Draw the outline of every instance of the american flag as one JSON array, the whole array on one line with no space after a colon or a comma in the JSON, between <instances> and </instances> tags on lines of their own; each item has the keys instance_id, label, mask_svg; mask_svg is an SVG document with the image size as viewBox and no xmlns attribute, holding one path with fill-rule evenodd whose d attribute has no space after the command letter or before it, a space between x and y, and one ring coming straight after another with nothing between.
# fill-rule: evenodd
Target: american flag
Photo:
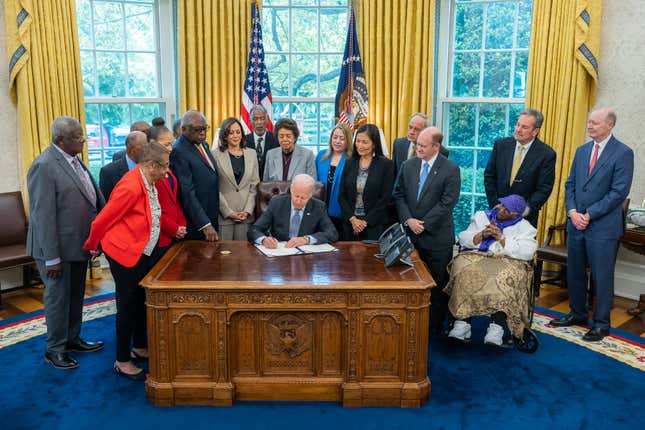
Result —
<instances>
[{"instance_id":1,"label":"american flag","mask_svg":"<svg viewBox=\"0 0 645 430\"><path fill-rule=\"evenodd\" d=\"M267 129L273 132L272 111L272 97L268 74L264 60L264 53L262 37L261 18L258 7L258 0L252 2L252 23L251 40L246 71L246 78L244 83L242 104L241 121L243 125L245 134L251 133L252 127L250 113L253 105L262 105L268 113L268 120Z\"/></svg>"},{"instance_id":2,"label":"american flag","mask_svg":"<svg viewBox=\"0 0 645 430\"><path fill-rule=\"evenodd\" d=\"M336 121L347 124L354 129L366 122L367 118L368 102L368 96L358 43L353 5L350 5L350 16L345 49L335 103Z\"/></svg>"}]
</instances>

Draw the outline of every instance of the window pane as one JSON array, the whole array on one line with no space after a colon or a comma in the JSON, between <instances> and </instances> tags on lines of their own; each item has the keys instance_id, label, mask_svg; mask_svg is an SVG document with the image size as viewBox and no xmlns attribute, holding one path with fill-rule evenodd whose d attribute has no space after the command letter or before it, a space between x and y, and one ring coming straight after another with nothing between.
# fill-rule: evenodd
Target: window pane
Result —
<instances>
[{"instance_id":1,"label":"window pane","mask_svg":"<svg viewBox=\"0 0 645 430\"><path fill-rule=\"evenodd\" d=\"M290 118L290 102L272 102L273 114L273 119L274 125L277 120L283 118Z\"/></svg>"},{"instance_id":2,"label":"window pane","mask_svg":"<svg viewBox=\"0 0 645 430\"><path fill-rule=\"evenodd\" d=\"M307 52L318 51L318 25L317 10L293 8L291 10L292 18L291 22L293 35L292 36L292 46L291 50L294 52Z\"/></svg>"},{"instance_id":3,"label":"window pane","mask_svg":"<svg viewBox=\"0 0 645 430\"><path fill-rule=\"evenodd\" d=\"M488 199L484 196L475 196L474 198L474 202L475 206L474 211L487 210L489 209Z\"/></svg>"},{"instance_id":4,"label":"window pane","mask_svg":"<svg viewBox=\"0 0 645 430\"><path fill-rule=\"evenodd\" d=\"M513 37L515 13L516 7L514 2L501 2L499 3L492 3L488 4L487 13L486 38L485 48L490 49L513 48Z\"/></svg>"},{"instance_id":5,"label":"window pane","mask_svg":"<svg viewBox=\"0 0 645 430\"><path fill-rule=\"evenodd\" d=\"M455 226L455 234L458 235L462 231L466 230L470 222L471 215L472 199L472 194L461 194L459 199L453 211L453 215Z\"/></svg>"},{"instance_id":6,"label":"window pane","mask_svg":"<svg viewBox=\"0 0 645 430\"><path fill-rule=\"evenodd\" d=\"M292 5L295 6L317 6L318 4L318 0L291 0Z\"/></svg>"},{"instance_id":7,"label":"window pane","mask_svg":"<svg viewBox=\"0 0 645 430\"><path fill-rule=\"evenodd\" d=\"M523 104L513 104L509 105L510 112L509 113L509 134L514 128L516 124L519 117L520 112L524 109L525 105Z\"/></svg>"},{"instance_id":8,"label":"window pane","mask_svg":"<svg viewBox=\"0 0 645 430\"><path fill-rule=\"evenodd\" d=\"M320 0L320 5L323 6L346 6L347 4L347 0Z\"/></svg>"},{"instance_id":9,"label":"window pane","mask_svg":"<svg viewBox=\"0 0 645 430\"><path fill-rule=\"evenodd\" d=\"M474 146L475 134L475 127L476 105L467 103L453 103L449 105L448 116L449 147L460 146Z\"/></svg>"},{"instance_id":10,"label":"window pane","mask_svg":"<svg viewBox=\"0 0 645 430\"><path fill-rule=\"evenodd\" d=\"M88 150L88 158L89 162L88 164L88 168L90 172L97 182L99 178L100 169L104 164L101 151L92 151ZM106 160L106 163L110 161L112 160Z\"/></svg>"},{"instance_id":11,"label":"window pane","mask_svg":"<svg viewBox=\"0 0 645 430\"><path fill-rule=\"evenodd\" d=\"M263 8L264 11L264 6L277 5L284 5L284 6L288 5L289 1L290 0L262 0L262 4Z\"/></svg>"},{"instance_id":12,"label":"window pane","mask_svg":"<svg viewBox=\"0 0 645 430\"><path fill-rule=\"evenodd\" d=\"M91 5L90 0L77 0L76 6L77 8L77 15L79 43L81 50L85 48L89 49L93 48L92 36L91 13Z\"/></svg>"},{"instance_id":13,"label":"window pane","mask_svg":"<svg viewBox=\"0 0 645 430\"><path fill-rule=\"evenodd\" d=\"M284 52L288 51L289 47L288 37L289 33L289 11L285 8L273 8L265 7L262 9L263 43L265 52Z\"/></svg>"},{"instance_id":14,"label":"window pane","mask_svg":"<svg viewBox=\"0 0 645 430\"><path fill-rule=\"evenodd\" d=\"M310 147L309 149L314 149L317 147L318 139L318 104L305 102L301 103L293 103L294 110L291 116L296 121L301 132L298 142L298 145Z\"/></svg>"},{"instance_id":15,"label":"window pane","mask_svg":"<svg viewBox=\"0 0 645 430\"><path fill-rule=\"evenodd\" d=\"M153 24L153 7L146 5L133 5L125 4L127 36L127 48L130 50L140 50L155 51L155 41Z\"/></svg>"},{"instance_id":16,"label":"window pane","mask_svg":"<svg viewBox=\"0 0 645 430\"><path fill-rule=\"evenodd\" d=\"M128 53L128 90L129 96L138 97L158 97L156 58L156 54Z\"/></svg>"},{"instance_id":17,"label":"window pane","mask_svg":"<svg viewBox=\"0 0 645 430\"><path fill-rule=\"evenodd\" d=\"M317 79L318 59L318 55L292 55L292 92L294 96L306 97L310 96L317 97Z\"/></svg>"},{"instance_id":18,"label":"window pane","mask_svg":"<svg viewBox=\"0 0 645 430\"><path fill-rule=\"evenodd\" d=\"M347 19L347 9L320 9L320 34L324 36L321 37L321 52L344 52L344 48L346 40L346 29L348 24Z\"/></svg>"},{"instance_id":19,"label":"window pane","mask_svg":"<svg viewBox=\"0 0 645 430\"><path fill-rule=\"evenodd\" d=\"M328 144L331 131L335 124L334 116L334 103L320 103L319 105L321 121L320 122L320 129L319 150L322 149L328 148Z\"/></svg>"},{"instance_id":20,"label":"window pane","mask_svg":"<svg viewBox=\"0 0 645 430\"><path fill-rule=\"evenodd\" d=\"M80 54L81 54L82 76L83 86L84 97L90 97L95 95L95 83L96 75L94 65L94 57L92 51L86 51L82 50Z\"/></svg>"},{"instance_id":21,"label":"window pane","mask_svg":"<svg viewBox=\"0 0 645 430\"><path fill-rule=\"evenodd\" d=\"M479 123L479 132L478 147L488 147L492 148L494 141L506 135L506 104L480 104Z\"/></svg>"},{"instance_id":22,"label":"window pane","mask_svg":"<svg viewBox=\"0 0 645 430\"><path fill-rule=\"evenodd\" d=\"M94 104L86 103L85 108L86 124L93 124L98 125L99 121L99 108L98 104Z\"/></svg>"},{"instance_id":23,"label":"window pane","mask_svg":"<svg viewBox=\"0 0 645 430\"><path fill-rule=\"evenodd\" d=\"M450 151L449 158L459 166L461 170L461 190L467 192L472 192L472 173L474 161L474 151L470 149L451 149Z\"/></svg>"},{"instance_id":24,"label":"window pane","mask_svg":"<svg viewBox=\"0 0 645 430\"><path fill-rule=\"evenodd\" d=\"M454 65L453 76L452 95L456 97L461 97L468 96L475 97L479 95L480 53L454 53Z\"/></svg>"},{"instance_id":25,"label":"window pane","mask_svg":"<svg viewBox=\"0 0 645 430\"><path fill-rule=\"evenodd\" d=\"M515 53L515 67L514 71L513 92L513 97L520 98L526 98L526 88L528 65L528 51L521 51Z\"/></svg>"},{"instance_id":26,"label":"window pane","mask_svg":"<svg viewBox=\"0 0 645 430\"><path fill-rule=\"evenodd\" d=\"M163 117L166 113L161 110L160 104L156 103L135 103L131 105L132 118L132 122L141 121L147 121L149 124L155 118L161 116ZM165 125L170 128L169 124Z\"/></svg>"},{"instance_id":27,"label":"window pane","mask_svg":"<svg viewBox=\"0 0 645 430\"><path fill-rule=\"evenodd\" d=\"M482 42L482 31L483 9L482 4L460 4L456 5L454 36L454 45L456 50L469 49L480 49Z\"/></svg>"},{"instance_id":28,"label":"window pane","mask_svg":"<svg viewBox=\"0 0 645 430\"><path fill-rule=\"evenodd\" d=\"M340 73L340 68L342 60L342 54L338 54L334 55L320 55L320 97L335 97L336 95Z\"/></svg>"},{"instance_id":29,"label":"window pane","mask_svg":"<svg viewBox=\"0 0 645 430\"><path fill-rule=\"evenodd\" d=\"M520 48L529 48L530 40L531 25L532 15L532 0L524 0L519 3L518 20L518 27L516 47Z\"/></svg>"},{"instance_id":30,"label":"window pane","mask_svg":"<svg viewBox=\"0 0 645 430\"><path fill-rule=\"evenodd\" d=\"M484 172L490 157L492 151L484 150L478 150L477 153L476 167L475 176L475 189L477 193L481 193L485 194L484 179Z\"/></svg>"},{"instance_id":31,"label":"window pane","mask_svg":"<svg viewBox=\"0 0 645 430\"><path fill-rule=\"evenodd\" d=\"M125 55L121 53L97 52L96 54L99 96L114 97L125 97Z\"/></svg>"},{"instance_id":32,"label":"window pane","mask_svg":"<svg viewBox=\"0 0 645 430\"><path fill-rule=\"evenodd\" d=\"M281 54L265 54L265 63L269 77L273 96L289 96L289 74L287 55Z\"/></svg>"},{"instance_id":33,"label":"window pane","mask_svg":"<svg viewBox=\"0 0 645 430\"><path fill-rule=\"evenodd\" d=\"M129 109L129 105L125 103L110 103L108 104L101 104L101 114L103 125L108 137L108 145L111 147L124 147L125 141L125 137L129 132L129 127L132 121L131 121Z\"/></svg>"},{"instance_id":34,"label":"window pane","mask_svg":"<svg viewBox=\"0 0 645 430\"><path fill-rule=\"evenodd\" d=\"M483 93L483 97L504 97L508 98L510 94L510 86L509 82L512 54L509 52L486 52L484 59L484 70Z\"/></svg>"},{"instance_id":35,"label":"window pane","mask_svg":"<svg viewBox=\"0 0 645 430\"><path fill-rule=\"evenodd\" d=\"M113 2L97 2L94 2L94 22L95 40L96 48L113 49L124 49L123 30L123 12L121 3Z\"/></svg>"}]
</instances>

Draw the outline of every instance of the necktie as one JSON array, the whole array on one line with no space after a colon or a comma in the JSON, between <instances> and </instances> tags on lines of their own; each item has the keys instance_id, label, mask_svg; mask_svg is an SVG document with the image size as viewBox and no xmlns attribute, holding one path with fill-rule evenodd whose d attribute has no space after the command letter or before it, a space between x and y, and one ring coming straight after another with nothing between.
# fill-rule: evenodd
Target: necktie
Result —
<instances>
[{"instance_id":1,"label":"necktie","mask_svg":"<svg viewBox=\"0 0 645 430\"><path fill-rule=\"evenodd\" d=\"M429 171L429 167L428 163L424 161L423 164L423 168L420 175L418 190L417 199L419 199L422 190L425 182L428 176Z\"/></svg>"},{"instance_id":2,"label":"necktie","mask_svg":"<svg viewBox=\"0 0 645 430\"><path fill-rule=\"evenodd\" d=\"M93 204L96 204L96 193L93 185L85 174L82 167L80 162L77 157L73 157L72 164L89 197Z\"/></svg>"},{"instance_id":3,"label":"necktie","mask_svg":"<svg viewBox=\"0 0 645 430\"><path fill-rule=\"evenodd\" d=\"M207 155L203 147L202 143L196 144L196 145L200 153L208 165L213 169L214 169L213 165Z\"/></svg>"},{"instance_id":4,"label":"necktie","mask_svg":"<svg viewBox=\"0 0 645 430\"><path fill-rule=\"evenodd\" d=\"M588 176L591 173L597 161L599 149L599 144L596 143L594 147L594 150L591 161L589 165Z\"/></svg>"},{"instance_id":5,"label":"necktie","mask_svg":"<svg viewBox=\"0 0 645 430\"><path fill-rule=\"evenodd\" d=\"M408 155L408 159L416 156L416 143L414 142L410 142Z\"/></svg>"},{"instance_id":6,"label":"necktie","mask_svg":"<svg viewBox=\"0 0 645 430\"><path fill-rule=\"evenodd\" d=\"M515 177L521 165L522 161L522 155L525 149L524 146L520 144L515 157L513 161L511 173L509 182L509 186L513 186L512 185L515 179Z\"/></svg>"},{"instance_id":7,"label":"necktie","mask_svg":"<svg viewBox=\"0 0 645 430\"><path fill-rule=\"evenodd\" d=\"M301 220L300 211L301 210L296 210L290 221L289 234L289 238L297 237L298 235Z\"/></svg>"},{"instance_id":8,"label":"necktie","mask_svg":"<svg viewBox=\"0 0 645 430\"><path fill-rule=\"evenodd\" d=\"M261 160L263 155L263 147L262 149L263 138L261 137L259 137L256 145L256 149L258 160Z\"/></svg>"}]
</instances>

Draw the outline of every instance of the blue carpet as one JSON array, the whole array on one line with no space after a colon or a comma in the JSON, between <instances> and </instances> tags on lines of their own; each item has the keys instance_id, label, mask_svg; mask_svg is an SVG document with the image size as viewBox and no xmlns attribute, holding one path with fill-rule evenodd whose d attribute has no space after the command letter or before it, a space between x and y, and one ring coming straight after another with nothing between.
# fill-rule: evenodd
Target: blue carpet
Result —
<instances>
[{"instance_id":1,"label":"blue carpet","mask_svg":"<svg viewBox=\"0 0 645 430\"><path fill-rule=\"evenodd\" d=\"M231 408L199 407L156 408L147 403L143 384L129 381L115 375L111 367L114 359L114 315L84 323L83 336L88 339L102 339L107 342L105 350L89 354L76 354L81 365L77 370L57 371L43 361L44 336L40 336L0 350L0 429L164 429L168 428L197 429L255 428L260 429L286 428L327 429L479 429L483 428L510 429L601 429L642 428L645 385L644 372L569 342L539 332L540 348L535 354L524 354L515 350L489 348L480 344L486 327L475 319L473 341L470 345L456 345L443 339L431 339L429 372L432 385L430 401L420 409L376 408L346 409L335 403L261 402L238 402Z\"/></svg>"}]
</instances>

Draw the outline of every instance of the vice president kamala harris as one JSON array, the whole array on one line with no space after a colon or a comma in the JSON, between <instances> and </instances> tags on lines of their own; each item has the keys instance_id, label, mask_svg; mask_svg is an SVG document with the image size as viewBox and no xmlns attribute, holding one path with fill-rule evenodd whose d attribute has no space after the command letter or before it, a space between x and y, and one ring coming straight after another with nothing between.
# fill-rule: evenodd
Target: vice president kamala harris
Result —
<instances>
[{"instance_id":1,"label":"vice president kamala harris","mask_svg":"<svg viewBox=\"0 0 645 430\"><path fill-rule=\"evenodd\" d=\"M141 150L137 167L130 170L114 188L109 201L92 224L89 236L83 247L94 255L99 255L101 249L106 254L115 283L117 312L116 319L117 355L114 370L118 374L134 380L145 380L144 371L132 362L131 358L145 359L148 355L147 346L145 298L144 291L139 283L156 262L154 251L159 239L161 211L155 183L164 178L167 172L169 163L169 151L158 143L147 143ZM134 346L131 351L131 340Z\"/></svg>"}]
</instances>

